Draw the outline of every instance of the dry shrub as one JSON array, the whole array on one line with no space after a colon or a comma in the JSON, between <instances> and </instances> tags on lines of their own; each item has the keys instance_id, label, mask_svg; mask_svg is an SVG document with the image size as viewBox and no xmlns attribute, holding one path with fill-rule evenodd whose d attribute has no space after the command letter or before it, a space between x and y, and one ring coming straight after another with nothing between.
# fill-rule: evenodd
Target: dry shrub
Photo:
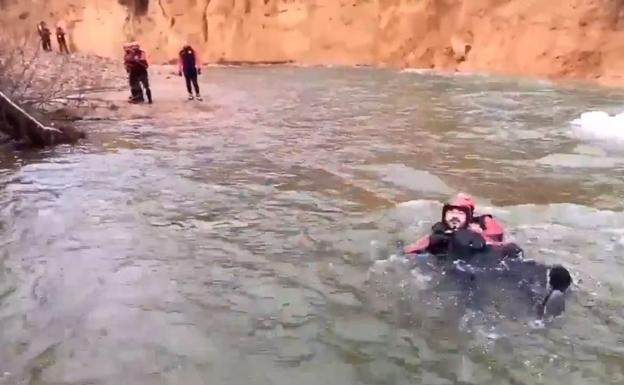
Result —
<instances>
[{"instance_id":1,"label":"dry shrub","mask_svg":"<svg viewBox=\"0 0 624 385\"><path fill-rule=\"evenodd\" d=\"M69 59L68 56L43 51L40 45L38 36L31 35L18 39L0 38L0 91L29 115L37 119L47 130L40 135L32 132L25 126L34 126L31 119L20 115L15 108L4 108L0 113L0 131L17 140L25 140L34 145L42 145L75 142L85 134L71 126L65 126L54 127L55 123L48 118L54 114L59 117L59 110L69 111L73 107L78 107L85 102L76 74L63 70ZM43 131L41 128L34 131Z\"/></svg>"}]
</instances>

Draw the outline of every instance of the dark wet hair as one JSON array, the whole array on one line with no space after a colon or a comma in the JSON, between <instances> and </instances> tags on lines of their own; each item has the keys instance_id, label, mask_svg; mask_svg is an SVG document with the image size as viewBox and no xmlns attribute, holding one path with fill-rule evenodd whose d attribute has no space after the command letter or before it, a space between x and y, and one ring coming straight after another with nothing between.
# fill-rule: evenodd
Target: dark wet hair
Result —
<instances>
[{"instance_id":1,"label":"dark wet hair","mask_svg":"<svg viewBox=\"0 0 624 385\"><path fill-rule=\"evenodd\" d=\"M568 270L561 266L557 265L552 268L549 273L549 282L553 290L564 291L571 285L572 281L571 275Z\"/></svg>"}]
</instances>

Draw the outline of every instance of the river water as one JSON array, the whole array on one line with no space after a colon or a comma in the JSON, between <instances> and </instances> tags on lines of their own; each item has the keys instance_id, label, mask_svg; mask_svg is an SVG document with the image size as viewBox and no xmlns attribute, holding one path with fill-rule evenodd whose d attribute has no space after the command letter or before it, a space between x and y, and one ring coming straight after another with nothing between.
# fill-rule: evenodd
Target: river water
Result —
<instances>
[{"instance_id":1,"label":"river water","mask_svg":"<svg viewBox=\"0 0 624 385\"><path fill-rule=\"evenodd\" d=\"M568 122L592 108L618 113L624 93L608 90L561 88L535 81L360 69L271 67L252 69L210 69L206 107L118 122L89 123L90 140L73 148L3 154L0 196L2 254L0 258L0 384L213 384L421 384L624 384L624 200L624 148L611 141L589 141L573 136ZM490 211L505 222L511 235L531 257L549 263L562 263L572 269L576 282L564 316L543 326L526 316L502 318L495 323L472 320L451 306L429 306L420 301L415 277L395 266L373 263L392 254L397 240L409 241L424 233L439 216L441 203L460 189L476 195L481 211Z\"/></svg>"}]
</instances>

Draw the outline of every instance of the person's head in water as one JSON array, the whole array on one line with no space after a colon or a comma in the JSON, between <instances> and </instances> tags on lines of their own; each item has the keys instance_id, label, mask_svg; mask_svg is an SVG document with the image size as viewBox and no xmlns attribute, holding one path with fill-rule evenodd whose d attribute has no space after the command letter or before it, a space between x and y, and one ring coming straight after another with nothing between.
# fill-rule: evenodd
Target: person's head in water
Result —
<instances>
[{"instance_id":1,"label":"person's head in water","mask_svg":"<svg viewBox=\"0 0 624 385\"><path fill-rule=\"evenodd\" d=\"M572 283L572 278L568 270L561 266L557 265L552 268L549 272L549 283L552 289L564 292L567 290Z\"/></svg>"},{"instance_id":2,"label":"person's head in water","mask_svg":"<svg viewBox=\"0 0 624 385\"><path fill-rule=\"evenodd\" d=\"M444 216L444 222L450 229L456 230L464 227L467 222L467 216L465 211L455 207L451 207L445 211Z\"/></svg>"},{"instance_id":3,"label":"person's head in water","mask_svg":"<svg viewBox=\"0 0 624 385\"><path fill-rule=\"evenodd\" d=\"M442 221L448 229L456 230L466 228L467 228L471 221L474 208L474 200L469 196L460 192L450 203L444 205L442 213Z\"/></svg>"}]
</instances>

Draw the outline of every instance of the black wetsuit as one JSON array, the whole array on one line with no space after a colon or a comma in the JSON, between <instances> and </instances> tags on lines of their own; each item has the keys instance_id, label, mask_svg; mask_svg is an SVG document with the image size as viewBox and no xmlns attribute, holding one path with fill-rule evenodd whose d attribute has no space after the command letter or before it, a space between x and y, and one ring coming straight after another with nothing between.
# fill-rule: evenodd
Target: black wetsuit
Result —
<instances>
[{"instance_id":1,"label":"black wetsuit","mask_svg":"<svg viewBox=\"0 0 624 385\"><path fill-rule=\"evenodd\" d=\"M565 292L572 282L569 272L561 266L548 266L532 260L523 259L521 248L514 244L497 246L487 245L482 236L465 228L448 235L441 244L448 246L445 253L432 254L427 258L414 258L415 267L427 274L438 276L435 291L459 291L466 295L468 306L481 309L494 302L493 298L497 297L507 301L521 301L529 304L534 313L541 317L544 313L544 306L554 291Z\"/></svg>"}]
</instances>

